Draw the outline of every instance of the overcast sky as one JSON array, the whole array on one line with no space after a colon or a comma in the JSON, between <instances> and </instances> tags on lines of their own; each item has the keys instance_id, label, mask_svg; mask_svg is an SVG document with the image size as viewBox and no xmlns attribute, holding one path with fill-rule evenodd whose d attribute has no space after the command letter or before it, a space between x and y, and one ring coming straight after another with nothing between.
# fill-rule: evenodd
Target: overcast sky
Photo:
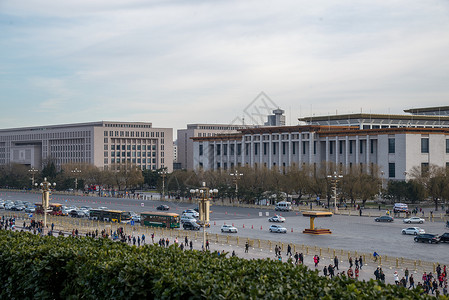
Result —
<instances>
[{"instance_id":1,"label":"overcast sky","mask_svg":"<svg viewBox=\"0 0 449 300\"><path fill-rule=\"evenodd\" d=\"M156 127L184 128L189 123L228 123L240 121L247 111L259 105L254 99L263 91L271 100L271 104L286 110L287 124L297 125L297 117L362 112L401 114L405 108L449 105L449 1L395 0L375 1L346 0L312 1L213 1L63 0L0 0L0 128L106 120L117 121L149 121Z\"/></svg>"}]
</instances>

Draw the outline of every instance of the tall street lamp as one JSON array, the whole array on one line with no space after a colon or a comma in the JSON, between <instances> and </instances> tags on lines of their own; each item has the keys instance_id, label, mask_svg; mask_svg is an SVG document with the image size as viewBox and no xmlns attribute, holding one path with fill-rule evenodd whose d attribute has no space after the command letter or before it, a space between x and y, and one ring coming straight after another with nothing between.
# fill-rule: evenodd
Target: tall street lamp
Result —
<instances>
[{"instance_id":1,"label":"tall street lamp","mask_svg":"<svg viewBox=\"0 0 449 300\"><path fill-rule=\"evenodd\" d=\"M238 197L238 181L241 177L242 175L243 177L243 173L239 173L237 169L235 169L234 173L230 173L231 176L233 176L233 180L235 184L235 193L238 201L239 198Z\"/></svg>"},{"instance_id":2,"label":"tall street lamp","mask_svg":"<svg viewBox=\"0 0 449 300\"><path fill-rule=\"evenodd\" d=\"M53 184L47 181L47 178L44 178L44 181L40 183L40 185L42 193L42 204L44 216L44 223L43 234L44 232L46 227L47 221L46 215L49 205L51 188L52 186L55 187L57 183L53 183ZM38 185L36 182L35 184L36 188Z\"/></svg>"},{"instance_id":3,"label":"tall street lamp","mask_svg":"<svg viewBox=\"0 0 449 300\"><path fill-rule=\"evenodd\" d=\"M339 180L339 179L343 178L343 176L338 174L334 171L335 172L331 175L328 175L327 178L330 178L332 182L334 194L334 213L338 212L337 211L337 204L336 206L337 198L337 184Z\"/></svg>"},{"instance_id":4,"label":"tall street lamp","mask_svg":"<svg viewBox=\"0 0 449 300\"><path fill-rule=\"evenodd\" d=\"M164 169L158 172L158 174L160 174L162 178L162 193L161 198L162 200L165 199L165 191L164 193L165 187L165 178L167 175L167 171Z\"/></svg>"},{"instance_id":5,"label":"tall street lamp","mask_svg":"<svg viewBox=\"0 0 449 300\"><path fill-rule=\"evenodd\" d=\"M197 189L191 189L190 192L193 195L197 196L199 199L199 214L200 222L203 227L203 250L206 250L206 226L210 221L209 212L210 214L210 197L218 194L218 189L211 189L207 187L204 181L201 188Z\"/></svg>"},{"instance_id":6,"label":"tall street lamp","mask_svg":"<svg viewBox=\"0 0 449 300\"><path fill-rule=\"evenodd\" d=\"M77 178L78 176L81 172L81 170L80 170L76 168L70 172L72 172L73 175L74 173L75 179L75 193L77 190Z\"/></svg>"},{"instance_id":7,"label":"tall street lamp","mask_svg":"<svg viewBox=\"0 0 449 300\"><path fill-rule=\"evenodd\" d=\"M384 171L382 171L380 172L381 178L381 182L379 188L379 202L383 201L382 200L382 196L383 184Z\"/></svg>"},{"instance_id":8,"label":"tall street lamp","mask_svg":"<svg viewBox=\"0 0 449 300\"><path fill-rule=\"evenodd\" d=\"M30 173L32 177L31 176L32 183L32 187L36 186L35 185L35 174L39 171L33 167L30 167L32 168L27 171L30 172Z\"/></svg>"}]
</instances>

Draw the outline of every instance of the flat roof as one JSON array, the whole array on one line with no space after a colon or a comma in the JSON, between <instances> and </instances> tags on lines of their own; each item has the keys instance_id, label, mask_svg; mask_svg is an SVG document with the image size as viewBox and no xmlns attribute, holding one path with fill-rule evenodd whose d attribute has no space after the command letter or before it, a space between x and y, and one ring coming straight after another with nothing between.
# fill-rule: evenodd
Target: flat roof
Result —
<instances>
[{"instance_id":1,"label":"flat roof","mask_svg":"<svg viewBox=\"0 0 449 300\"><path fill-rule=\"evenodd\" d=\"M306 217L330 217L334 214L332 212L316 211L306 211L301 214Z\"/></svg>"},{"instance_id":2,"label":"flat roof","mask_svg":"<svg viewBox=\"0 0 449 300\"><path fill-rule=\"evenodd\" d=\"M439 107L429 107L419 108L415 108L404 110L404 112L411 113L429 112L435 111L433 112L441 111L445 111L449 110L449 106L441 106Z\"/></svg>"},{"instance_id":3,"label":"flat roof","mask_svg":"<svg viewBox=\"0 0 449 300\"><path fill-rule=\"evenodd\" d=\"M319 121L351 120L366 119L373 119L394 120L437 120L435 121L442 120L449 121L449 116L441 116L419 115L400 115L378 114L374 114L359 113L355 114L334 115L322 116L318 116L299 118L298 121L308 122Z\"/></svg>"}]
</instances>

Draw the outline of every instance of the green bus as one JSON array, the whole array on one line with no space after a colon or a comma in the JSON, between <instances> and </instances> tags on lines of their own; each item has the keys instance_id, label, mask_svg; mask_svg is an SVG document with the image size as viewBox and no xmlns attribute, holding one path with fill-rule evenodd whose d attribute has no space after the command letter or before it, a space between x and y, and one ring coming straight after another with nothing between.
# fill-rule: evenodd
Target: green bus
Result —
<instances>
[{"instance_id":1,"label":"green bus","mask_svg":"<svg viewBox=\"0 0 449 300\"><path fill-rule=\"evenodd\" d=\"M90 219L94 220L105 221L109 221L119 223L127 223L131 221L131 215L129 211L112 210L92 209L89 214L90 218Z\"/></svg>"},{"instance_id":2,"label":"green bus","mask_svg":"<svg viewBox=\"0 0 449 300\"><path fill-rule=\"evenodd\" d=\"M141 225L143 225L153 227L175 228L179 228L180 226L180 218L179 214L174 213L158 212L145 212L141 213Z\"/></svg>"}]
</instances>

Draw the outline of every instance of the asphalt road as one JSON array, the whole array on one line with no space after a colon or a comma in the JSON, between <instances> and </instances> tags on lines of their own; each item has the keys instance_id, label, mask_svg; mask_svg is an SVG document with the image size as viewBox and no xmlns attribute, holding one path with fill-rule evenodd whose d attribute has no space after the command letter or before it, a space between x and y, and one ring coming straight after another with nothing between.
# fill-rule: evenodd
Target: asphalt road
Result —
<instances>
[{"instance_id":1,"label":"asphalt road","mask_svg":"<svg viewBox=\"0 0 449 300\"><path fill-rule=\"evenodd\" d=\"M220 233L220 228L224 223L233 225L239 229L237 236L268 240L275 242L302 244L327 248L341 249L369 253L376 251L383 256L399 257L441 263L449 265L449 244L442 243L438 244L424 244L414 242L412 235L401 235L401 229L413 226L421 227L428 233L442 234L449 231L443 222L427 222L421 225L413 225L403 224L402 219L397 219L392 223L378 223L374 221L374 217L344 216L337 215L329 218L316 219L314 226L331 229L332 235L315 236L303 234L302 230L309 227L309 219L296 212L281 213L287 220L283 224L287 229L287 234L270 233L268 229L271 224L267 218L275 214L274 209L239 208L235 207L213 205L211 209L211 227L207 232L214 233ZM194 208L198 205L192 203L174 202L155 200L147 200L61 195L54 194L51 201L67 205L96 207L105 206L111 209L117 209L137 212L150 211L156 211L156 207L161 204L166 204L170 206L170 211L179 213L188 208ZM33 193L0 192L0 197L4 200L23 200L35 203L41 201L41 195Z\"/></svg>"}]
</instances>

